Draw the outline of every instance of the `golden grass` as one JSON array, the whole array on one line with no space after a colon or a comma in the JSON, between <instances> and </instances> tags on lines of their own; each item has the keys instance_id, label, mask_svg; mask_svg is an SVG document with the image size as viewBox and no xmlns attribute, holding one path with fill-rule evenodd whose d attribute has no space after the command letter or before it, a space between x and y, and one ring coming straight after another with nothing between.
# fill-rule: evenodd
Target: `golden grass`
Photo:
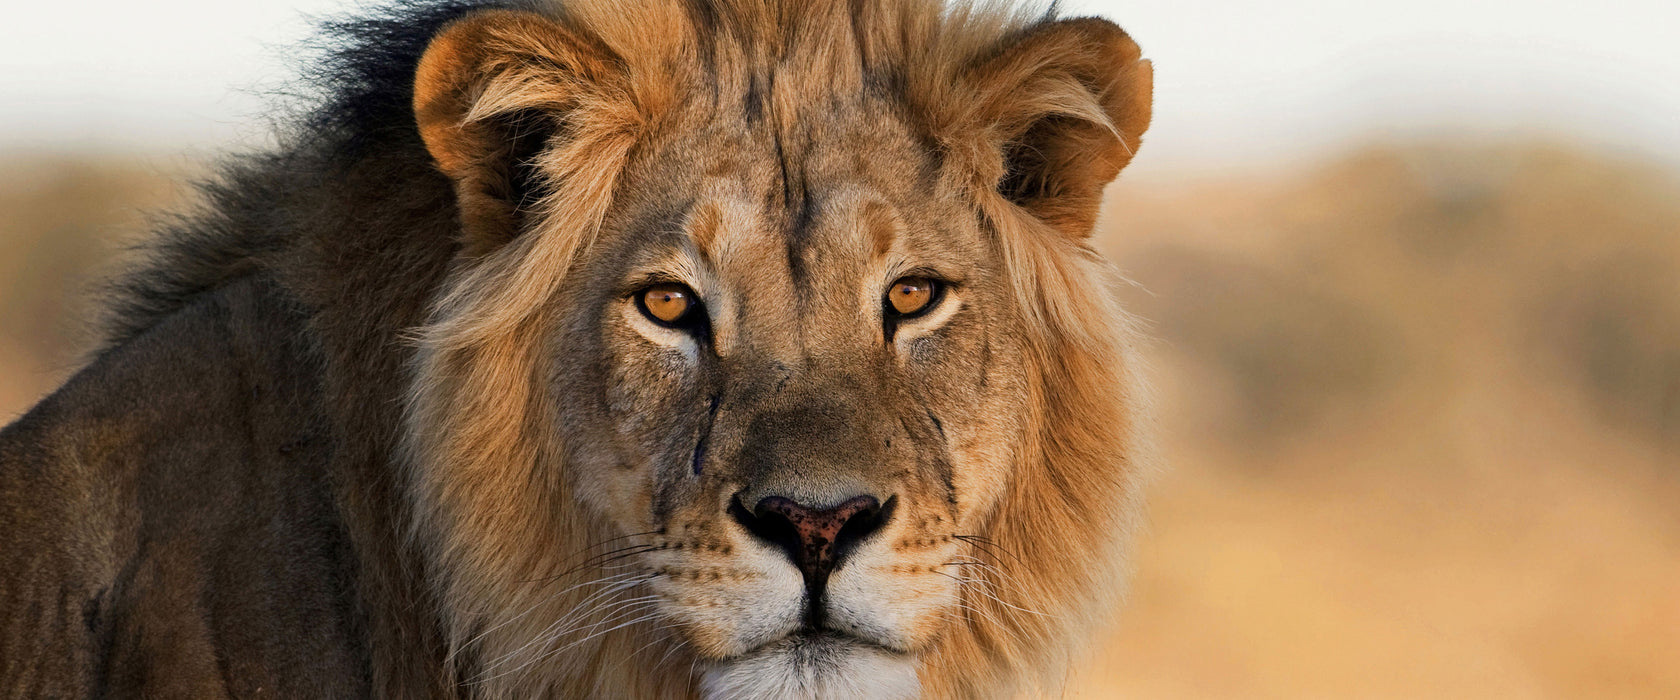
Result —
<instances>
[{"instance_id":1,"label":"golden grass","mask_svg":"<svg viewBox=\"0 0 1680 700\"><path fill-rule=\"evenodd\" d=\"M1102 245L1141 286L1125 293L1162 339L1151 353L1161 387L1169 472L1151 489L1151 531L1140 542L1137 583L1112 639L1075 681L1074 697L1675 697L1680 695L1680 421L1680 180L1671 172L1546 146L1413 146L1365 150L1309 172L1169 186L1127 181L1111 189ZM15 415L74 368L85 305L77 291L143 221L140 211L178 200L181 191L157 170L65 159L7 163L0 181L0 418Z\"/></svg>"}]
</instances>

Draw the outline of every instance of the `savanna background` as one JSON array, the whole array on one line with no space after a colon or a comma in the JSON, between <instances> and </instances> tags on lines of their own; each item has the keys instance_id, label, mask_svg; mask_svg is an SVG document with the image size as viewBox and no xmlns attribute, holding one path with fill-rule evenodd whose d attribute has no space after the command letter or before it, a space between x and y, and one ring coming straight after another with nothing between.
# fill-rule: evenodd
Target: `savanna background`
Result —
<instances>
[{"instance_id":1,"label":"savanna background","mask_svg":"<svg viewBox=\"0 0 1680 700\"><path fill-rule=\"evenodd\" d=\"M1386 9L1325 1L1143 3L1093 0L1070 9L1107 15L1128 28L1157 63L1157 121L1135 163L1110 190L1097 242L1134 281L1121 292L1157 339L1147 350L1158 388L1167 469L1152 484L1131 597L1105 646L1074 678L1075 698L1680 697L1680 51L1673 42L1680 15L1672 3L1630 0L1577 3L1424 0ZM76 369L88 345L99 281L164 212L192 204L191 182L219 152L260 147L308 26L303 14L343 11L337 0L252 5L192 0L128 3L98 1L19 8L0 33L0 421L9 421Z\"/></svg>"}]
</instances>

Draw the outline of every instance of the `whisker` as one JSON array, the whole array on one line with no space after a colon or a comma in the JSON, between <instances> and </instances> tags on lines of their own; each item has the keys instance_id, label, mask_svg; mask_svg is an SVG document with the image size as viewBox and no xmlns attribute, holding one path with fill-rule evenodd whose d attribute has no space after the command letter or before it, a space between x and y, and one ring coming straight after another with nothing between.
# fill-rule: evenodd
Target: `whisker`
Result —
<instances>
[{"instance_id":1,"label":"whisker","mask_svg":"<svg viewBox=\"0 0 1680 700\"><path fill-rule=\"evenodd\" d=\"M656 600L658 596L645 596L622 601L603 600L644 583L647 580L627 580L597 592L577 603L567 612L535 635L537 639L565 634L574 621L578 621L590 615L606 612L619 605L634 601ZM598 600L604 601L598 605L592 605Z\"/></svg>"},{"instance_id":2,"label":"whisker","mask_svg":"<svg viewBox=\"0 0 1680 700\"><path fill-rule=\"evenodd\" d=\"M577 551L556 563L556 566L566 566L582 556L614 542L621 542L634 537L645 537L659 534L659 530L647 530L647 532L634 532L616 537L609 537Z\"/></svg>"},{"instance_id":3,"label":"whisker","mask_svg":"<svg viewBox=\"0 0 1680 700\"><path fill-rule=\"evenodd\" d=\"M593 543L555 563L556 567L568 566L581 557L596 549L600 548L612 543L632 538L658 534L658 530L627 534ZM542 582L568 573L574 569L568 569L560 574L521 581L519 583L531 583ZM614 551L623 551L630 548L652 546L652 544L639 544ZM594 555L592 557L600 557L612 554L611 552Z\"/></svg>"},{"instance_id":4,"label":"whisker","mask_svg":"<svg viewBox=\"0 0 1680 700\"><path fill-rule=\"evenodd\" d=\"M968 566L977 567L986 572L992 573L1007 580L1007 583L1017 587L1022 587L1022 582L1006 569L969 556L966 561L957 561L947 562L942 565L955 566ZM984 581L989 584L993 582L983 579L975 579Z\"/></svg>"},{"instance_id":5,"label":"whisker","mask_svg":"<svg viewBox=\"0 0 1680 700\"><path fill-rule=\"evenodd\" d=\"M1009 635L1009 641L1018 645L1023 643L1023 639L1020 632L1013 627L1004 623L990 613L967 603L959 602L955 607L986 618L992 627Z\"/></svg>"},{"instance_id":6,"label":"whisker","mask_svg":"<svg viewBox=\"0 0 1680 700\"><path fill-rule=\"evenodd\" d=\"M664 665L672 656L677 650L682 648L687 645L687 641L679 637L673 637L667 636L666 639L672 642L664 655L662 655L659 661L655 663L652 669L656 671L664 666Z\"/></svg>"},{"instance_id":7,"label":"whisker","mask_svg":"<svg viewBox=\"0 0 1680 700\"><path fill-rule=\"evenodd\" d=\"M657 600L657 596L650 596L592 606L591 603L606 596L611 596L644 583L646 579L632 579L619 582L593 594L575 605L570 611L547 626L518 648L503 654L485 665L485 672L491 671L536 645L548 645L554 638L568 634L574 621L592 614L604 612L629 602Z\"/></svg>"},{"instance_id":8,"label":"whisker","mask_svg":"<svg viewBox=\"0 0 1680 700\"><path fill-rule=\"evenodd\" d=\"M1038 616L1050 619L1060 619L1062 617L1019 606L1006 601L989 591L979 587L969 587L984 596L991 601L1001 606L1020 612Z\"/></svg>"},{"instance_id":9,"label":"whisker","mask_svg":"<svg viewBox=\"0 0 1680 700\"><path fill-rule=\"evenodd\" d=\"M633 623L635 621L601 632L597 632L561 647L538 653L518 666L478 680L473 683L483 683L523 671L531 666L573 646ZM515 653L522 653L538 641L542 642L541 646L549 646L574 630L563 630L552 635L544 635L523 646L516 652L505 655L492 664L486 671L502 664ZM633 605L621 606L607 618L608 622L618 616L637 613L643 609L655 605L657 601L643 601ZM658 617L661 613L656 612L636 619L640 621ZM597 622L591 629L607 622Z\"/></svg>"},{"instance_id":10,"label":"whisker","mask_svg":"<svg viewBox=\"0 0 1680 700\"><path fill-rule=\"evenodd\" d=\"M661 658L650 670L656 670L683 641L676 639L662 633L671 628L669 625L663 625L650 632L653 639L621 659L613 665L612 669L616 670L629 660L639 657L642 652L655 645L664 642L669 644L669 648Z\"/></svg>"},{"instance_id":11,"label":"whisker","mask_svg":"<svg viewBox=\"0 0 1680 700\"><path fill-rule=\"evenodd\" d=\"M989 553L1006 555L1023 566L1027 566L1025 562L1019 555L992 539L978 535L971 535L953 534L953 538L976 546Z\"/></svg>"},{"instance_id":12,"label":"whisker","mask_svg":"<svg viewBox=\"0 0 1680 700\"><path fill-rule=\"evenodd\" d=\"M532 604L518 614L480 632L460 647L468 648L479 641L485 636L522 618L538 608L570 592L586 586L595 585L601 585L608 586L620 583L619 579L637 576L639 571L612 575L577 584L551 594Z\"/></svg>"},{"instance_id":13,"label":"whisker","mask_svg":"<svg viewBox=\"0 0 1680 700\"><path fill-rule=\"evenodd\" d=\"M526 664L549 658L566 650L599 637L630 626L659 618L664 614L657 611L616 625L610 628L594 632L582 638L544 653Z\"/></svg>"},{"instance_id":14,"label":"whisker","mask_svg":"<svg viewBox=\"0 0 1680 700\"><path fill-rule=\"evenodd\" d=\"M596 555L571 568L551 576L532 580L527 582L536 583L552 581L588 568L601 568L609 563L645 553L661 549L662 545L642 544L622 548Z\"/></svg>"}]
</instances>

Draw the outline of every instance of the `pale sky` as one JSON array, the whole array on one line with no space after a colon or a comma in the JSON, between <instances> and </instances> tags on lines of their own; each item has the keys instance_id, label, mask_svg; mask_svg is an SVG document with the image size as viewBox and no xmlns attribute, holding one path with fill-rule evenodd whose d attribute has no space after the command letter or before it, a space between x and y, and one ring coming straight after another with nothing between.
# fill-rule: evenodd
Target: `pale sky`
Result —
<instances>
[{"instance_id":1,"label":"pale sky","mask_svg":"<svg viewBox=\"0 0 1680 700\"><path fill-rule=\"evenodd\" d=\"M1411 0L1378 4L1353 0L1216 1L1072 0L1071 11L1108 16L1127 29L1156 63L1156 121L1134 166L1137 170L1214 169L1311 158L1349 142L1453 134L1491 141L1549 135L1680 163L1680 0ZM262 89L283 85L291 73L286 49L308 30L303 13L332 13L349 5L341 0L291 0L269 3L240 0L83 0L18 3L0 29L0 152L70 148L210 152L221 145L258 140L264 132Z\"/></svg>"}]
</instances>

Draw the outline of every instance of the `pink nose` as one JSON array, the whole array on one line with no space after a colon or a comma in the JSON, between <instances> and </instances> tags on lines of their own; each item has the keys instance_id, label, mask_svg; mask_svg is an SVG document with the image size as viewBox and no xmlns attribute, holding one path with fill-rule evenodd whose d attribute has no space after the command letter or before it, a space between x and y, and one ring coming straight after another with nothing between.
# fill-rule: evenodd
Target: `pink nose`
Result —
<instances>
[{"instance_id":1,"label":"pink nose","mask_svg":"<svg viewBox=\"0 0 1680 700\"><path fill-rule=\"evenodd\" d=\"M781 547L804 575L808 587L818 591L852 548L882 526L889 517L894 500L889 498L886 508L873 496L859 495L831 508L815 509L780 495L762 498L749 513L736 498L730 509L731 514L752 534L768 543Z\"/></svg>"}]
</instances>

